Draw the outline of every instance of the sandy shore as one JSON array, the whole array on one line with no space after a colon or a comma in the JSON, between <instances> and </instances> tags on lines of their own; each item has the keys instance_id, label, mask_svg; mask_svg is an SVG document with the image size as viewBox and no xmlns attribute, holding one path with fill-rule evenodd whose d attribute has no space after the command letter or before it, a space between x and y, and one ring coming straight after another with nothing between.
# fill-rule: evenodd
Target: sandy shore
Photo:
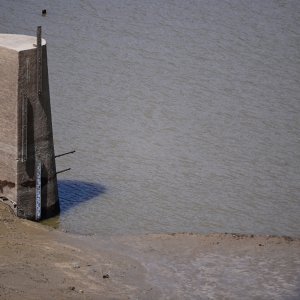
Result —
<instances>
[{"instance_id":1,"label":"sandy shore","mask_svg":"<svg viewBox=\"0 0 300 300\"><path fill-rule=\"evenodd\" d=\"M104 238L77 236L57 231L36 223L18 219L12 215L8 207L0 203L0 299L300 299L300 240L286 237L254 236L247 236L231 234L212 234L208 235L192 234L161 234L138 236L128 236Z\"/></svg>"}]
</instances>

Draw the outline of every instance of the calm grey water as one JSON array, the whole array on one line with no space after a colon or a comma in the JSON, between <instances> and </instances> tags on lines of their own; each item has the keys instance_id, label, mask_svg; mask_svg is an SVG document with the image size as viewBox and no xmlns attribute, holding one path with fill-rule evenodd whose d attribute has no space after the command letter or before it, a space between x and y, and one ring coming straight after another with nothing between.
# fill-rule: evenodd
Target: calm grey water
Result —
<instances>
[{"instance_id":1,"label":"calm grey water","mask_svg":"<svg viewBox=\"0 0 300 300\"><path fill-rule=\"evenodd\" d=\"M191 231L196 232L236 232L295 235L300 237L300 176L300 1L186 1L132 0L124 1L76 0L70 1L0 0L0 32L35 35L36 26L41 24L48 44L48 59L56 154L76 149L76 155L57 159L57 170L72 167L72 171L59 175L62 215L52 221L68 231L86 234L108 234ZM40 15L45 7L48 13L45 18Z\"/></svg>"}]
</instances>

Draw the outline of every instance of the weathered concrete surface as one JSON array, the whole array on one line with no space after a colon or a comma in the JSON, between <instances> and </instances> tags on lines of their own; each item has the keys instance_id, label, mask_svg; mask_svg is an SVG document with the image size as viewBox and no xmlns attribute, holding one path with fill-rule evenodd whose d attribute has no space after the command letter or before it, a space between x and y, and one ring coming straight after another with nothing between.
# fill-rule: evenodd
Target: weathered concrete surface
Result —
<instances>
[{"instance_id":1,"label":"weathered concrete surface","mask_svg":"<svg viewBox=\"0 0 300 300\"><path fill-rule=\"evenodd\" d=\"M24 35L8 34L0 34L0 47L1 47L12 50L18 52L34 49L34 44L36 44L36 37ZM46 45L46 43L45 39L42 39L42 46Z\"/></svg>"},{"instance_id":2,"label":"weathered concrete surface","mask_svg":"<svg viewBox=\"0 0 300 300\"><path fill-rule=\"evenodd\" d=\"M17 204L16 212L18 216L30 219L35 219L36 213L35 199L36 195L36 176L35 171L37 158L42 162L42 217L48 217L58 213L59 209L53 139L48 78L46 41L42 40L42 81L41 96L37 92L37 62L36 37L2 34L0 38L0 120L0 149L0 196L8 198Z\"/></svg>"},{"instance_id":3,"label":"weathered concrete surface","mask_svg":"<svg viewBox=\"0 0 300 300\"><path fill-rule=\"evenodd\" d=\"M0 195L12 199L16 202L17 163L17 155L18 151L17 146L17 129L18 123L17 119L18 101L18 69L19 67L18 52L12 49L3 47L3 42L0 34Z\"/></svg>"}]
</instances>

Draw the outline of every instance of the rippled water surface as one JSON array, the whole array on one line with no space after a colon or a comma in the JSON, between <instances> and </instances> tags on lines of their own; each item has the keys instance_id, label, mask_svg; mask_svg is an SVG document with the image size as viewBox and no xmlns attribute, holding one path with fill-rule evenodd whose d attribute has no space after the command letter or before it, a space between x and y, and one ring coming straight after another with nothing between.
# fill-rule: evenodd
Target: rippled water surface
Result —
<instances>
[{"instance_id":1,"label":"rippled water surface","mask_svg":"<svg viewBox=\"0 0 300 300\"><path fill-rule=\"evenodd\" d=\"M48 60L56 154L76 149L76 155L57 158L57 170L72 167L72 171L58 176L62 211L61 216L53 221L63 229L84 234L106 234L189 231L200 232L252 232L257 233L299 235L300 221L300 91L299 83L300 47L300 1L188 1L130 0L126 1L78 0L68 1L0 0L0 32L35 35L36 26L41 25L48 44ZM41 17L41 9L47 9L47 16Z\"/></svg>"}]
</instances>

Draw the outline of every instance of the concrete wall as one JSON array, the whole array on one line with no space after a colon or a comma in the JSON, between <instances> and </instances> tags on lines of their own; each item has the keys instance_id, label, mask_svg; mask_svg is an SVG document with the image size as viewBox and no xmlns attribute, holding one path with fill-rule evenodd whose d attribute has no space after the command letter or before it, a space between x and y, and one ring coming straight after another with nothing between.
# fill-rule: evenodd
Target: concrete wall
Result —
<instances>
[{"instance_id":1,"label":"concrete wall","mask_svg":"<svg viewBox=\"0 0 300 300\"><path fill-rule=\"evenodd\" d=\"M17 163L18 152L17 147L17 132L18 122L17 118L18 100L18 72L19 67L18 52L0 46L0 195L11 199L16 202Z\"/></svg>"},{"instance_id":2,"label":"concrete wall","mask_svg":"<svg viewBox=\"0 0 300 300\"><path fill-rule=\"evenodd\" d=\"M8 198L17 203L16 212L19 217L30 219L35 219L36 215L36 161L40 159L42 166L42 190L41 194L42 218L53 216L59 212L59 206L54 151L49 89L47 62L47 52L45 40L42 47L42 85L40 97L37 91L37 51L34 45L36 38L27 36L11 35L0 35L0 71L0 86L1 90L0 99L0 140L5 150L5 156L0 151L0 188L0 195Z\"/></svg>"}]
</instances>

